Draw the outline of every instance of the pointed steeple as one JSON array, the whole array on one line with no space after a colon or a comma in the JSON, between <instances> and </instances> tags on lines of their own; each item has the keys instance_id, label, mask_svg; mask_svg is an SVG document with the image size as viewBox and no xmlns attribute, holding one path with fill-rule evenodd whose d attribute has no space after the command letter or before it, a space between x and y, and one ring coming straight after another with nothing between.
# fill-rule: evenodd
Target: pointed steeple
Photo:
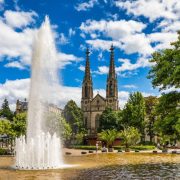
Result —
<instances>
[{"instance_id":1,"label":"pointed steeple","mask_svg":"<svg viewBox=\"0 0 180 180\"><path fill-rule=\"evenodd\" d=\"M90 53L89 48L87 48L86 53L86 61L85 72L84 81L86 79L87 80L91 80L90 69L89 55Z\"/></svg>"},{"instance_id":2,"label":"pointed steeple","mask_svg":"<svg viewBox=\"0 0 180 180\"><path fill-rule=\"evenodd\" d=\"M117 78L115 70L115 66L114 53L114 46L112 45L110 49L110 60L109 73L107 79L106 91L106 95L107 101L110 106L111 108L112 106L112 109L116 110L118 107L118 93Z\"/></svg>"},{"instance_id":3,"label":"pointed steeple","mask_svg":"<svg viewBox=\"0 0 180 180\"><path fill-rule=\"evenodd\" d=\"M89 48L87 48L86 53L86 60L85 73L83 81L82 90L82 99L92 99L93 97L93 88L91 75L90 70L90 66L89 55L90 53Z\"/></svg>"},{"instance_id":4,"label":"pointed steeple","mask_svg":"<svg viewBox=\"0 0 180 180\"><path fill-rule=\"evenodd\" d=\"M115 80L116 76L115 71L114 56L114 47L112 43L110 50L110 60L109 73L109 78L114 78Z\"/></svg>"}]
</instances>

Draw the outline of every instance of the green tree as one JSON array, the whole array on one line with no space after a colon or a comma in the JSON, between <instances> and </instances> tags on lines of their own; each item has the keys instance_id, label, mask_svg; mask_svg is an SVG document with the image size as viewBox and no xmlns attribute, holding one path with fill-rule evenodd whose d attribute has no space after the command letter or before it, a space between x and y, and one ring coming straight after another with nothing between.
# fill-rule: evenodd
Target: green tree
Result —
<instances>
[{"instance_id":1,"label":"green tree","mask_svg":"<svg viewBox=\"0 0 180 180\"><path fill-rule=\"evenodd\" d=\"M45 116L46 116L46 126L45 126L47 131L52 135L55 133L60 136L61 136L62 139L64 144L67 145L71 144L70 143L71 138L72 134L72 129L69 123L59 114L57 114L53 112L47 112Z\"/></svg>"},{"instance_id":2,"label":"green tree","mask_svg":"<svg viewBox=\"0 0 180 180\"><path fill-rule=\"evenodd\" d=\"M126 127L128 128L123 128L125 129L121 131L120 134L120 138L122 138L124 144L125 144L127 150L131 145L134 145L138 143L140 139L140 134L137 128L133 127Z\"/></svg>"},{"instance_id":3,"label":"green tree","mask_svg":"<svg viewBox=\"0 0 180 180\"><path fill-rule=\"evenodd\" d=\"M84 130L83 115L82 111L73 100L70 100L66 105L64 109L64 116L66 120L71 126L73 133L77 134L78 133Z\"/></svg>"},{"instance_id":4,"label":"green tree","mask_svg":"<svg viewBox=\"0 0 180 180\"><path fill-rule=\"evenodd\" d=\"M4 119L0 119L0 135L5 135L12 136L13 134L12 127L11 126L11 122L8 120Z\"/></svg>"},{"instance_id":5,"label":"green tree","mask_svg":"<svg viewBox=\"0 0 180 180\"><path fill-rule=\"evenodd\" d=\"M117 115L119 115L118 112L112 110L111 108L107 107L103 112L100 117L99 120L99 126L98 131L101 132L102 130L115 129L119 130L121 122L120 124L120 122L121 118L120 120L120 116Z\"/></svg>"},{"instance_id":6,"label":"green tree","mask_svg":"<svg viewBox=\"0 0 180 180\"><path fill-rule=\"evenodd\" d=\"M152 80L153 87L158 87L161 89L159 90L166 89L172 87L179 88L180 86L180 75L179 77L180 71L180 60L179 62L180 56L180 30L178 33L178 40L175 42L171 43L172 47L171 49L165 49L161 51L155 52L152 55L152 59L149 61L155 64L152 66L150 71L149 72L148 78L151 78Z\"/></svg>"},{"instance_id":7,"label":"green tree","mask_svg":"<svg viewBox=\"0 0 180 180\"><path fill-rule=\"evenodd\" d=\"M72 129L69 123L62 117L58 120L60 120L60 134L63 139L65 145L69 145L71 140L72 134Z\"/></svg>"},{"instance_id":8,"label":"green tree","mask_svg":"<svg viewBox=\"0 0 180 180\"><path fill-rule=\"evenodd\" d=\"M12 120L13 116L13 114L9 107L9 103L7 99L5 97L3 104L2 102L2 106L0 112L0 116L7 118L8 120Z\"/></svg>"},{"instance_id":9,"label":"green tree","mask_svg":"<svg viewBox=\"0 0 180 180\"><path fill-rule=\"evenodd\" d=\"M162 136L166 135L170 136L171 139L175 141L176 139L180 139L180 129L179 131L180 123L180 111L179 107L180 93L176 92L171 92L167 94L164 94L159 98L159 102L157 106L156 107L156 111L159 116L155 124L155 129L158 134Z\"/></svg>"},{"instance_id":10,"label":"green tree","mask_svg":"<svg viewBox=\"0 0 180 180\"><path fill-rule=\"evenodd\" d=\"M118 131L114 129L110 129L106 130L102 130L102 132L98 134L98 136L99 138L107 143L107 147L110 148L112 147L114 141L118 136Z\"/></svg>"},{"instance_id":11,"label":"green tree","mask_svg":"<svg viewBox=\"0 0 180 180\"><path fill-rule=\"evenodd\" d=\"M154 125L156 118L157 120L156 106L158 103L158 98L154 96L147 96L149 97L145 97L145 101L146 113L146 130L150 138L150 142L152 142L152 138L153 139L155 135Z\"/></svg>"},{"instance_id":12,"label":"green tree","mask_svg":"<svg viewBox=\"0 0 180 180\"><path fill-rule=\"evenodd\" d=\"M12 125L12 129L14 133L15 136L18 137L22 135L25 135L26 134L27 120L26 121L27 117L27 113L25 112L17 114L16 114L14 118L13 117Z\"/></svg>"},{"instance_id":13,"label":"green tree","mask_svg":"<svg viewBox=\"0 0 180 180\"><path fill-rule=\"evenodd\" d=\"M84 132L79 132L81 133L77 133L75 136L75 144L80 145L84 144L83 143L83 140L85 135Z\"/></svg>"},{"instance_id":14,"label":"green tree","mask_svg":"<svg viewBox=\"0 0 180 180\"><path fill-rule=\"evenodd\" d=\"M179 88L180 86L180 75L179 77L180 71L180 30L178 33L178 38L176 42L171 43L171 48L156 52L152 54L152 59L149 61L155 64L152 66L151 70L150 70L148 78L152 79L153 88L154 87L158 87L160 91L169 89L170 88ZM171 136L171 138L179 139L180 137L179 131L180 108L179 109L180 101L180 93L177 91L169 91L171 92L165 94L164 92L160 98L160 99L159 103L157 107L157 112L159 115L158 120L156 124L156 131L157 131L159 135L165 136L166 135Z\"/></svg>"},{"instance_id":15,"label":"green tree","mask_svg":"<svg viewBox=\"0 0 180 180\"><path fill-rule=\"evenodd\" d=\"M145 107L145 102L144 98L140 92L136 92L131 94L126 104L124 109L123 110L122 114L123 124L126 126L132 126L138 129L142 136L141 139L141 141L144 141L145 133L145 114L146 116Z\"/></svg>"}]
</instances>

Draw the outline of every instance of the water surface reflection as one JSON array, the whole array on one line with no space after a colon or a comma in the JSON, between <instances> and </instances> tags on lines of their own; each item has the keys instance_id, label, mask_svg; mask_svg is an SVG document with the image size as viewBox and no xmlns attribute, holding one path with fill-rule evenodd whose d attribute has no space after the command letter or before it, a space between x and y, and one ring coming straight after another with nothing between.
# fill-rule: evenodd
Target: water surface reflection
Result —
<instances>
[{"instance_id":1,"label":"water surface reflection","mask_svg":"<svg viewBox=\"0 0 180 180\"><path fill-rule=\"evenodd\" d=\"M8 157L0 157L0 180L10 180L14 179L31 180L57 180L61 179L66 180L92 180L96 179L101 180L112 179L116 180L121 179L121 180L132 179L157 180L161 179L172 180L176 180L180 179L180 155L164 154L149 154L127 153L122 153L120 154L97 154L85 156L77 156L79 157L68 156L64 158L66 164L79 165L72 168L54 170L38 171L25 171L15 170L11 168L14 162L14 158Z\"/></svg>"}]
</instances>

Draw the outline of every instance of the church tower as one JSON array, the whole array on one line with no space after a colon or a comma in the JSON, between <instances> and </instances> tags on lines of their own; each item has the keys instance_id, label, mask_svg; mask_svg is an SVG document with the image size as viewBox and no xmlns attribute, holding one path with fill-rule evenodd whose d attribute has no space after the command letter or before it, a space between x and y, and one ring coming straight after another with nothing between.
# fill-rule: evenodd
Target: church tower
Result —
<instances>
[{"instance_id":1,"label":"church tower","mask_svg":"<svg viewBox=\"0 0 180 180\"><path fill-rule=\"evenodd\" d=\"M90 110L91 112L91 102L93 98L93 86L92 79L90 71L90 67L89 56L90 53L88 48L87 47L86 54L86 59L85 74L82 85L82 95L81 104L81 108L83 112L84 119L84 123L88 130L91 126L90 122L91 114Z\"/></svg>"},{"instance_id":2,"label":"church tower","mask_svg":"<svg viewBox=\"0 0 180 180\"><path fill-rule=\"evenodd\" d=\"M114 54L114 49L113 44L110 49L110 60L109 73L107 79L106 90L106 94L107 106L113 109L114 110L118 110L118 91L117 80L117 76L115 71Z\"/></svg>"}]
</instances>

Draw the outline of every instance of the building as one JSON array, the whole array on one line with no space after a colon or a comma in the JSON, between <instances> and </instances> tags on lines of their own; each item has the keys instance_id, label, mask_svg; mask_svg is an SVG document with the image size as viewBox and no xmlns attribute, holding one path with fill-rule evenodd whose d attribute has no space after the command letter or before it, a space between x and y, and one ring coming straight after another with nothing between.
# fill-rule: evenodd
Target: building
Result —
<instances>
[{"instance_id":1,"label":"building","mask_svg":"<svg viewBox=\"0 0 180 180\"><path fill-rule=\"evenodd\" d=\"M16 105L16 114L24 112L27 112L28 108L28 103L26 99L23 101L17 100ZM47 106L47 110L48 112L52 112L56 114L57 115L62 115L63 111L62 109L53 104L48 104Z\"/></svg>"},{"instance_id":2,"label":"building","mask_svg":"<svg viewBox=\"0 0 180 180\"><path fill-rule=\"evenodd\" d=\"M28 101L27 103L26 99L23 101L17 100L16 105L16 114L20 113L25 112L28 110Z\"/></svg>"},{"instance_id":3,"label":"building","mask_svg":"<svg viewBox=\"0 0 180 180\"><path fill-rule=\"evenodd\" d=\"M56 114L57 115L62 115L63 114L63 110L57 106L53 104L49 104L48 107L48 112L51 112Z\"/></svg>"},{"instance_id":4,"label":"building","mask_svg":"<svg viewBox=\"0 0 180 180\"><path fill-rule=\"evenodd\" d=\"M95 135L97 134L97 130L99 126L99 118L102 113L105 109L107 107L109 107L116 111L119 107L118 102L118 93L117 76L115 71L114 56L114 49L113 44L110 49L110 60L109 73L107 77L106 88L106 97L102 97L99 93L94 96L93 95L93 84L90 69L89 50L87 47L86 54L86 62L85 73L82 85L82 91L81 108L83 112L83 115L84 123L88 131L88 135Z\"/></svg>"}]
</instances>

